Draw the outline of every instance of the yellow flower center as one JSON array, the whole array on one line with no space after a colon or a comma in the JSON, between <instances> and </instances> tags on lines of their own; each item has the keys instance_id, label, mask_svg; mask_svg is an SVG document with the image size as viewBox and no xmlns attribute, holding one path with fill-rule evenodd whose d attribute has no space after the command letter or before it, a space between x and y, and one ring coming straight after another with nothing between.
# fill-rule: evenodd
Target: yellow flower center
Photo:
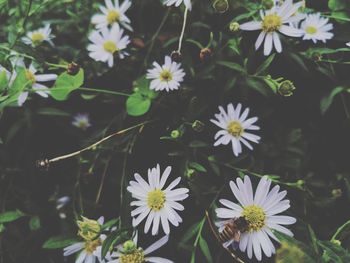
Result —
<instances>
[{"instance_id":1,"label":"yellow flower center","mask_svg":"<svg viewBox=\"0 0 350 263\"><path fill-rule=\"evenodd\" d=\"M106 51L112 54L116 52L117 50L118 52L118 49L116 45L113 41L106 41L103 45L103 46L105 50Z\"/></svg>"},{"instance_id":2,"label":"yellow flower center","mask_svg":"<svg viewBox=\"0 0 350 263\"><path fill-rule=\"evenodd\" d=\"M42 33L38 32L34 32L31 37L32 41L35 45L37 45L43 42L43 41L45 37Z\"/></svg>"},{"instance_id":3,"label":"yellow flower center","mask_svg":"<svg viewBox=\"0 0 350 263\"><path fill-rule=\"evenodd\" d=\"M163 82L167 82L171 81L173 77L170 71L168 70L163 70L160 75L160 80Z\"/></svg>"},{"instance_id":4,"label":"yellow flower center","mask_svg":"<svg viewBox=\"0 0 350 263\"><path fill-rule=\"evenodd\" d=\"M240 137L244 131L244 130L240 122L236 121L233 121L229 123L227 127L228 132L235 137Z\"/></svg>"},{"instance_id":5,"label":"yellow flower center","mask_svg":"<svg viewBox=\"0 0 350 263\"><path fill-rule=\"evenodd\" d=\"M30 70L26 70L25 73L27 80L29 80L33 85L36 81L35 75L30 71Z\"/></svg>"},{"instance_id":6,"label":"yellow flower center","mask_svg":"<svg viewBox=\"0 0 350 263\"><path fill-rule=\"evenodd\" d=\"M107 16L107 21L110 25L114 23L114 22L118 22L120 18L120 13L118 11L114 10L109 10Z\"/></svg>"},{"instance_id":7,"label":"yellow flower center","mask_svg":"<svg viewBox=\"0 0 350 263\"><path fill-rule=\"evenodd\" d=\"M312 34L312 35L316 33L317 33L317 28L313 26L308 26L308 28L307 26L305 30L308 34Z\"/></svg>"},{"instance_id":8,"label":"yellow flower center","mask_svg":"<svg viewBox=\"0 0 350 263\"><path fill-rule=\"evenodd\" d=\"M254 205L249 205L251 206L244 207L242 214L242 215L246 220L248 223L249 224L248 229L249 232L258 231L263 227L264 227L265 223L266 216L264 211L261 207Z\"/></svg>"},{"instance_id":9,"label":"yellow flower center","mask_svg":"<svg viewBox=\"0 0 350 263\"><path fill-rule=\"evenodd\" d=\"M262 30L265 32L273 32L277 30L281 27L282 23L282 21L281 17L276 14L270 14L265 16L262 22Z\"/></svg>"},{"instance_id":10,"label":"yellow flower center","mask_svg":"<svg viewBox=\"0 0 350 263\"><path fill-rule=\"evenodd\" d=\"M158 211L162 209L164 206L166 200L166 196L164 192L159 189L155 189L155 190L149 192L147 198L147 203L149 208L154 211Z\"/></svg>"},{"instance_id":11,"label":"yellow flower center","mask_svg":"<svg viewBox=\"0 0 350 263\"><path fill-rule=\"evenodd\" d=\"M98 238L99 239L88 241L86 241L84 247L85 247L85 251L89 254L93 254L93 253L96 249L97 247L102 245L102 243L100 239Z\"/></svg>"},{"instance_id":12,"label":"yellow flower center","mask_svg":"<svg viewBox=\"0 0 350 263\"><path fill-rule=\"evenodd\" d=\"M121 263L144 263L145 261L144 253L142 249L138 248L140 249L136 249L131 252L123 254L120 256L119 261Z\"/></svg>"}]
</instances>

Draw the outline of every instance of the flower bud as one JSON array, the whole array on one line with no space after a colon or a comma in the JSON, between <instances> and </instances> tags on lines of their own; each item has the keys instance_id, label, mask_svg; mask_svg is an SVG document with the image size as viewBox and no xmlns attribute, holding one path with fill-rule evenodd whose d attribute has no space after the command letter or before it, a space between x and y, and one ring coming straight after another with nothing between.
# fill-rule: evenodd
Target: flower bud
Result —
<instances>
[{"instance_id":1,"label":"flower bud","mask_svg":"<svg viewBox=\"0 0 350 263\"><path fill-rule=\"evenodd\" d=\"M342 190L338 188L339 189L333 189L332 191L332 195L334 198L338 198L342 196Z\"/></svg>"},{"instance_id":2,"label":"flower bud","mask_svg":"<svg viewBox=\"0 0 350 263\"><path fill-rule=\"evenodd\" d=\"M195 121L194 121L192 125L192 129L197 132L202 132L204 130L205 126L206 125L202 122L198 120L197 120Z\"/></svg>"},{"instance_id":3,"label":"flower bud","mask_svg":"<svg viewBox=\"0 0 350 263\"><path fill-rule=\"evenodd\" d=\"M84 220L79 220L77 221L78 227L79 228L78 235L82 237L82 238L86 240L90 240L90 241L96 238L99 234L101 230L101 226L96 220L92 220L84 217L81 218Z\"/></svg>"},{"instance_id":4,"label":"flower bud","mask_svg":"<svg viewBox=\"0 0 350 263\"><path fill-rule=\"evenodd\" d=\"M78 63L72 62L68 64L67 67L67 73L70 75L75 75L79 72L80 68L81 67L77 64Z\"/></svg>"},{"instance_id":5,"label":"flower bud","mask_svg":"<svg viewBox=\"0 0 350 263\"><path fill-rule=\"evenodd\" d=\"M232 32L237 32L240 28L240 26L238 22L231 22L229 26L229 30Z\"/></svg>"},{"instance_id":6,"label":"flower bud","mask_svg":"<svg viewBox=\"0 0 350 263\"><path fill-rule=\"evenodd\" d=\"M262 4L265 9L271 9L274 5L274 1L272 0L262 0Z\"/></svg>"},{"instance_id":7,"label":"flower bud","mask_svg":"<svg viewBox=\"0 0 350 263\"><path fill-rule=\"evenodd\" d=\"M186 171L185 175L188 179L192 179L197 173L194 169L188 168Z\"/></svg>"},{"instance_id":8,"label":"flower bud","mask_svg":"<svg viewBox=\"0 0 350 263\"><path fill-rule=\"evenodd\" d=\"M172 51L171 56L172 61L176 62L178 63L182 61L182 56L181 52L177 51Z\"/></svg>"},{"instance_id":9,"label":"flower bud","mask_svg":"<svg viewBox=\"0 0 350 263\"><path fill-rule=\"evenodd\" d=\"M213 4L213 8L218 12L221 13L225 13L229 8L229 4L227 0L215 0Z\"/></svg>"},{"instance_id":10,"label":"flower bud","mask_svg":"<svg viewBox=\"0 0 350 263\"><path fill-rule=\"evenodd\" d=\"M336 245L341 246L341 241L336 239L332 239L331 242Z\"/></svg>"},{"instance_id":11,"label":"flower bud","mask_svg":"<svg viewBox=\"0 0 350 263\"><path fill-rule=\"evenodd\" d=\"M178 130L173 130L171 133L171 137L174 139L176 139L180 137L181 136L181 132Z\"/></svg>"},{"instance_id":12,"label":"flower bud","mask_svg":"<svg viewBox=\"0 0 350 263\"><path fill-rule=\"evenodd\" d=\"M281 96L288 97L293 95L293 91L296 89L293 83L294 82L292 82L288 80L285 80L281 82L278 88L278 92Z\"/></svg>"},{"instance_id":13,"label":"flower bud","mask_svg":"<svg viewBox=\"0 0 350 263\"><path fill-rule=\"evenodd\" d=\"M202 50L201 48L200 54L199 56L201 61L203 62L209 60L211 58L212 54L212 50L209 48L203 48Z\"/></svg>"},{"instance_id":14,"label":"flower bud","mask_svg":"<svg viewBox=\"0 0 350 263\"><path fill-rule=\"evenodd\" d=\"M136 244L131 240L127 240L129 241L124 242L123 247L123 249L125 253L129 253L133 251L137 248Z\"/></svg>"}]
</instances>

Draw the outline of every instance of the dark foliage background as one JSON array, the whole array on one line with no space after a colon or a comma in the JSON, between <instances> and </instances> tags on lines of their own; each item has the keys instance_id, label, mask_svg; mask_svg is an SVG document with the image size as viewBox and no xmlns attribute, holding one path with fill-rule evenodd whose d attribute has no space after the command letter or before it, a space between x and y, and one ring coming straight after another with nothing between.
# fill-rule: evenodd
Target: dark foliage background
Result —
<instances>
[{"instance_id":1,"label":"dark foliage background","mask_svg":"<svg viewBox=\"0 0 350 263\"><path fill-rule=\"evenodd\" d=\"M78 90L64 102L32 96L23 107L1 106L0 133L0 212L20 210L26 215L13 222L0 224L0 262L71 262L62 256L62 250L42 249L42 244L52 236L76 233L75 218L81 214L93 219L102 215L109 219L120 217L124 225L130 225L130 197L125 188L135 171L145 175L148 169L159 163L163 169L168 165L173 166L173 176L180 175L184 186L190 188L190 198L185 201L184 224L172 229L170 242L159 254L178 262L189 262L192 254L196 255L195 262L207 262L200 247L193 246L196 236L201 235L208 243L213 262L233 262L231 257L222 249L206 224L199 233L190 227L203 221L207 208L214 219L213 210L217 196L233 199L227 183L243 174L253 175L255 186L260 175L271 175L288 193L291 204L290 214L299 220L292 228L296 240L287 240L290 246L298 246L316 262L349 262L349 229L345 226L336 238L342 246L329 242L339 227L349 220L350 157L349 50L345 48L345 42L350 41L349 2L337 0L335 4L343 10L333 10L331 1L307 0L307 8L329 15L334 25L334 39L326 44L313 44L296 39L283 39L284 50L282 54L276 54L271 63L257 75L257 69L268 59L253 48L257 33L230 32L227 25L236 18L260 7L261 1L230 1L230 9L224 14L216 13L210 1L196 0L190 14L183 47L183 66L187 74L185 82L179 91L159 94L152 102L152 107L145 115L138 117L128 116L125 105L126 97ZM142 77L153 61L160 61L176 47L182 24L183 8L165 8L159 0L134 1L129 13L134 31L130 36L143 44L130 46L130 56L111 69L87 57L88 32L92 29L90 18L97 11L98 1L47 0L43 1L18 0L2 1L0 37L3 46L34 57L44 69L63 73L60 69L49 69L45 62L61 63L75 61L86 71L84 87L132 93L135 86L134 81ZM234 158L230 147L212 147L216 127L209 122L219 106L231 102L251 108L251 115L259 117L261 142L252 152L246 149L239 158ZM78 150L114 132L148 120L154 121L143 127L114 138L81 155L52 164L48 171L39 170L35 165L36 159L51 158ZM20 43L19 37L27 31L41 26L44 22L50 22L53 28L55 46L44 45L35 50ZM291 97L280 96L264 81L269 74L273 80L281 77L292 81L297 89ZM88 112L93 126L83 132L71 125L72 116L80 112ZM55 200L62 196L69 196L72 201L63 209L67 219L60 219ZM204 62L199 59L200 46L206 46L210 40L213 56ZM197 119L205 124L203 131L197 132L191 126ZM2 64L8 66L8 50L0 48ZM141 243L145 248L156 239L142 235ZM241 71L222 65L221 60L241 66ZM170 135L172 130L180 130L183 135L175 140ZM158 35L154 35L165 15L167 19ZM205 172L190 166L194 161L205 168ZM331 93L338 87L343 88L336 94ZM97 194L102 183L100 199ZM238 253L244 260L245 255Z\"/></svg>"}]
</instances>

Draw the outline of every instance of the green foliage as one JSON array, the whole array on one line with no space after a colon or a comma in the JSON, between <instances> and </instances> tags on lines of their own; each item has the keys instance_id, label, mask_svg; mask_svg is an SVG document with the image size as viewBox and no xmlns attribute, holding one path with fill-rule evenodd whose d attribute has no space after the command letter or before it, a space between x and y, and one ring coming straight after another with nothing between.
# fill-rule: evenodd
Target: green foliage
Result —
<instances>
[{"instance_id":1,"label":"green foliage","mask_svg":"<svg viewBox=\"0 0 350 263\"><path fill-rule=\"evenodd\" d=\"M79 240L75 237L69 236L65 236L61 235L63 236L55 236L50 238L46 241L44 243L42 246L44 249L58 249L66 247L75 243L79 242Z\"/></svg>"},{"instance_id":2,"label":"green foliage","mask_svg":"<svg viewBox=\"0 0 350 263\"><path fill-rule=\"evenodd\" d=\"M55 99L59 101L66 100L71 92L79 88L83 85L84 81L84 70L80 69L78 73L75 75L71 75L66 72L62 73L57 79L54 85L50 90L50 95Z\"/></svg>"},{"instance_id":3,"label":"green foliage","mask_svg":"<svg viewBox=\"0 0 350 263\"><path fill-rule=\"evenodd\" d=\"M0 223L7 223L12 222L16 220L25 216L27 216L24 213L19 210L15 210L17 211L8 211L0 214Z\"/></svg>"}]
</instances>

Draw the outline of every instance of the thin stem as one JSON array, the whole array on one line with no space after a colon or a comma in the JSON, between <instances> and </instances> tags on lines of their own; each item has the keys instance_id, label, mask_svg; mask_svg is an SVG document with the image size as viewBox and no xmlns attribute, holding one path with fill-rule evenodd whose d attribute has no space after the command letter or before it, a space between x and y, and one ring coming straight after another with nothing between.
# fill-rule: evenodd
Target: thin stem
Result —
<instances>
[{"instance_id":1,"label":"thin stem","mask_svg":"<svg viewBox=\"0 0 350 263\"><path fill-rule=\"evenodd\" d=\"M100 199L101 195L105 180L109 165L111 161L112 157L112 155L110 155L108 159L104 168L104 171L103 171L101 180L97 194L95 202L95 204L98 204Z\"/></svg>"},{"instance_id":2,"label":"thin stem","mask_svg":"<svg viewBox=\"0 0 350 263\"><path fill-rule=\"evenodd\" d=\"M115 95L124 96L128 97L132 94L129 94L121 92L114 91L108 90L99 89L89 88L81 87L77 89L79 90L93 92L103 93Z\"/></svg>"},{"instance_id":3,"label":"thin stem","mask_svg":"<svg viewBox=\"0 0 350 263\"><path fill-rule=\"evenodd\" d=\"M52 163L55 162L69 158L76 156L86 151L94 148L100 144L115 136L123 134L129 131L144 125L153 121L147 121L133 126L116 132L98 141L93 144L78 151L68 154L61 156L48 160L48 163Z\"/></svg>"},{"instance_id":4,"label":"thin stem","mask_svg":"<svg viewBox=\"0 0 350 263\"><path fill-rule=\"evenodd\" d=\"M148 61L150 54L153 49L155 42L155 41L164 25L170 13L170 8L169 8L163 18L157 30L153 36L152 36L149 49L148 50L143 63L146 68Z\"/></svg>"},{"instance_id":5,"label":"thin stem","mask_svg":"<svg viewBox=\"0 0 350 263\"><path fill-rule=\"evenodd\" d=\"M187 7L185 8L184 17L182 29L179 40L178 50L176 51L181 52L182 45L184 34L186 28L188 13L188 9Z\"/></svg>"},{"instance_id":6,"label":"thin stem","mask_svg":"<svg viewBox=\"0 0 350 263\"><path fill-rule=\"evenodd\" d=\"M334 235L332 236L331 241L332 241L336 240L338 236L346 227L350 225L350 220L346 222L342 225L342 226L338 228Z\"/></svg>"}]
</instances>

